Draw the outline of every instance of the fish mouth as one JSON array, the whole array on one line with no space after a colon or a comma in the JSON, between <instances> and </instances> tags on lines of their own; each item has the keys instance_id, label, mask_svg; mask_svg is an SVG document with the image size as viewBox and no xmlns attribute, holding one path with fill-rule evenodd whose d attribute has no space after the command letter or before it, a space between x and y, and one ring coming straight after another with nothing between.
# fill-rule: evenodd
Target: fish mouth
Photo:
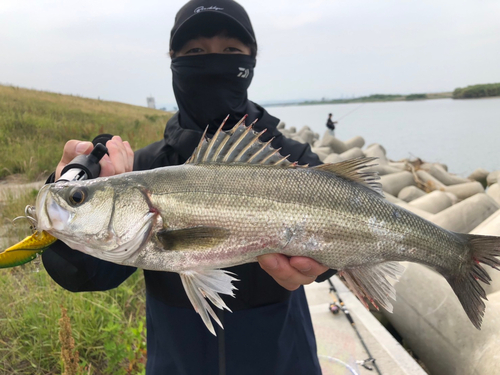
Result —
<instances>
[{"instance_id":1,"label":"fish mouth","mask_svg":"<svg viewBox=\"0 0 500 375\"><path fill-rule=\"evenodd\" d=\"M36 206L35 211L37 222L37 229L44 230L49 233L51 232L64 230L71 219L73 214L59 205L49 193L50 185L45 185L40 190L38 194L35 206Z\"/></svg>"},{"instance_id":2,"label":"fish mouth","mask_svg":"<svg viewBox=\"0 0 500 375\"><path fill-rule=\"evenodd\" d=\"M45 208L46 207L45 203L47 199L48 194L50 185L44 185L39 191L36 201L35 206L35 212L37 223L37 229L42 230L49 232L52 227L51 220Z\"/></svg>"}]
</instances>

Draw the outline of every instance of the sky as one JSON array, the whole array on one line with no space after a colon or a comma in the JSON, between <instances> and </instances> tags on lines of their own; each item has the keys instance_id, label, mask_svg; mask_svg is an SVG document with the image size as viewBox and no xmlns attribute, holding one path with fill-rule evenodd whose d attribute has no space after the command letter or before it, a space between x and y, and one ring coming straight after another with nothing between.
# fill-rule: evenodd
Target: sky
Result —
<instances>
[{"instance_id":1,"label":"sky","mask_svg":"<svg viewBox=\"0 0 500 375\"><path fill-rule=\"evenodd\" d=\"M241 0L252 21L259 48L254 79L249 90L249 98L259 103L280 102L295 100L360 96L378 93L399 94L442 92L473 84L500 82L500 1L496 0L265 0ZM130 0L87 0L78 2L58 0L0 0L0 83L22 87L146 106L146 96L154 96L157 107L173 108L175 101L171 86L170 58L168 54L170 32L176 12L186 1Z\"/></svg>"}]
</instances>

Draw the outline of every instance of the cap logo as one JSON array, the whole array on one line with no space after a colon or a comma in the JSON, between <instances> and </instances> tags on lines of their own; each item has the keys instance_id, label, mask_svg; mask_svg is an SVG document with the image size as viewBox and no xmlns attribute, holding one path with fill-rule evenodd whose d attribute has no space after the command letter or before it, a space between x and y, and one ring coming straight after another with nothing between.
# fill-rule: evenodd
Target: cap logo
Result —
<instances>
[{"instance_id":1,"label":"cap logo","mask_svg":"<svg viewBox=\"0 0 500 375\"><path fill-rule=\"evenodd\" d=\"M220 11L225 9L215 6L206 7L204 6L198 6L194 11L194 13L200 13L200 12L209 10L216 11Z\"/></svg>"}]
</instances>

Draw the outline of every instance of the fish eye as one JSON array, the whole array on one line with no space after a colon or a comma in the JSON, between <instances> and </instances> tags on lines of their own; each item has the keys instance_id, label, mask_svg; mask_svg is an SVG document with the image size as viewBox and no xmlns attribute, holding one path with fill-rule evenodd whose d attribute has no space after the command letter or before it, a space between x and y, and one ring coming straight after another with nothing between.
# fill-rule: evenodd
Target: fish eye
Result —
<instances>
[{"instance_id":1,"label":"fish eye","mask_svg":"<svg viewBox=\"0 0 500 375\"><path fill-rule=\"evenodd\" d=\"M81 187L76 187L70 191L68 200L71 206L78 206L84 203L86 199L87 195L87 191L85 188Z\"/></svg>"}]
</instances>

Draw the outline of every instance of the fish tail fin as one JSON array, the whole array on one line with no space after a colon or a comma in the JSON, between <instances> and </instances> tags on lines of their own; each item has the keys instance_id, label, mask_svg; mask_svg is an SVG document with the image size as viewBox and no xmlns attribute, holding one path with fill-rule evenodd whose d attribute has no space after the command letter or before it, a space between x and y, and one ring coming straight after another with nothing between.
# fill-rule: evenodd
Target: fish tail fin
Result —
<instances>
[{"instance_id":1,"label":"fish tail fin","mask_svg":"<svg viewBox=\"0 0 500 375\"><path fill-rule=\"evenodd\" d=\"M367 299L378 311L378 304L392 313L393 306L389 299L396 300L396 292L393 285L397 282L406 269L403 265L397 262L392 261L374 265L357 267L348 269L341 270L339 273L346 281L351 290L355 293L359 300L368 308ZM388 279L393 279L392 284Z\"/></svg>"},{"instance_id":2,"label":"fish tail fin","mask_svg":"<svg viewBox=\"0 0 500 375\"><path fill-rule=\"evenodd\" d=\"M456 233L466 244L469 251L469 257L456 273L444 275L457 296L472 324L478 329L480 329L485 309L485 304L483 300L487 300L486 294L483 288L478 281L490 284L491 278L480 263L486 264L495 269L500 270L500 260L495 257L500 256L500 237L465 234Z\"/></svg>"}]
</instances>

